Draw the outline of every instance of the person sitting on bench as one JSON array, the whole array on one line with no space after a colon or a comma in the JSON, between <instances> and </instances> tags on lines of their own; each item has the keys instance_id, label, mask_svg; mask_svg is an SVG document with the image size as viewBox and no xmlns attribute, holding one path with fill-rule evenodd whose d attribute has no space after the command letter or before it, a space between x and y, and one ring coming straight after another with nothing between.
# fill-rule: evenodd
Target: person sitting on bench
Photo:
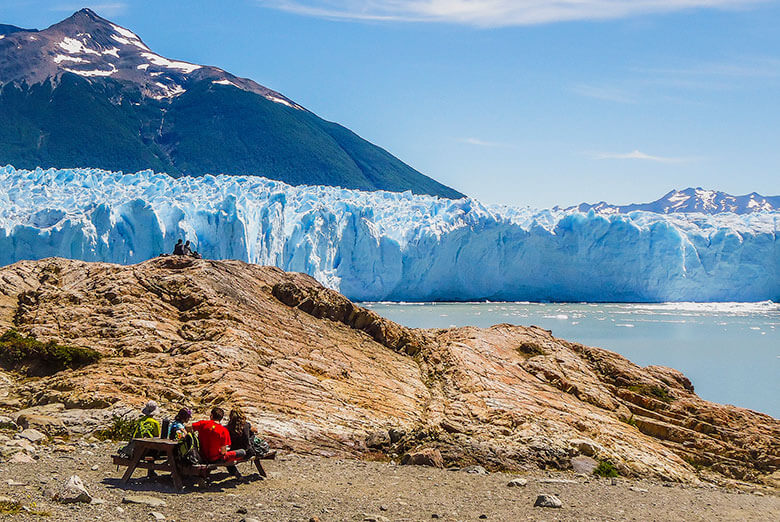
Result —
<instances>
[{"instance_id":1,"label":"person sitting on bench","mask_svg":"<svg viewBox=\"0 0 780 522\"><path fill-rule=\"evenodd\" d=\"M206 463L212 463L219 462L230 463L242 460L246 457L246 450L237 450L233 451L229 450L231 442L229 431L220 423L224 416L224 410L218 407L211 409L211 416L210 420L203 420L193 423L191 427L198 435L201 456Z\"/></svg>"}]
</instances>

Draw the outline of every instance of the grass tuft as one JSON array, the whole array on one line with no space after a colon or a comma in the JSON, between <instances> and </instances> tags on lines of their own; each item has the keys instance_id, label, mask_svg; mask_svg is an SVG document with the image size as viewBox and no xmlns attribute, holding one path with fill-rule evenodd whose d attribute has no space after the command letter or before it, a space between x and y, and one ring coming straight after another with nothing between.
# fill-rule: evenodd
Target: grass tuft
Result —
<instances>
[{"instance_id":1,"label":"grass tuft","mask_svg":"<svg viewBox=\"0 0 780 522\"><path fill-rule=\"evenodd\" d=\"M593 474L598 476L605 477L615 477L619 476L618 470L615 467L611 462L605 460L601 460L596 468L594 469Z\"/></svg>"}]
</instances>

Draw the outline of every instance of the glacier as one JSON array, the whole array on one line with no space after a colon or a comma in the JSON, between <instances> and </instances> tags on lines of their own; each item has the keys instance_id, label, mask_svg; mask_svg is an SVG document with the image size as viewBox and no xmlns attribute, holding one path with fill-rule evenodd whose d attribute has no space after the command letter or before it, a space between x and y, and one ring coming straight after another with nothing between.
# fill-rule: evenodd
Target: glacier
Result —
<instances>
[{"instance_id":1,"label":"glacier","mask_svg":"<svg viewBox=\"0 0 780 522\"><path fill-rule=\"evenodd\" d=\"M405 193L359 191L320 186L291 186L261 177L215 176L176 178L147 171L131 174L90 169L18 170L9 165L0 169L0 264L57 256L84 260L132 264L169 252L178 238L189 239L205 258L234 259L308 273L327 286L359 301L427 301L460 300L636 302L780 300L780 242L777 237L780 213L660 214L643 211L604 215L597 212L490 205L468 198L455 200Z\"/></svg>"}]
</instances>

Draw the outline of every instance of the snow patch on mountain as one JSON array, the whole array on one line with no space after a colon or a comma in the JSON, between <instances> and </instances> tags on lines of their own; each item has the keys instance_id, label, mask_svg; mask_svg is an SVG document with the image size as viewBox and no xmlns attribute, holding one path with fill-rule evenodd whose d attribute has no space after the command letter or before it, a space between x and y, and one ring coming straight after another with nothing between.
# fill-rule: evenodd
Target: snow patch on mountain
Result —
<instances>
[{"instance_id":1,"label":"snow patch on mountain","mask_svg":"<svg viewBox=\"0 0 780 522\"><path fill-rule=\"evenodd\" d=\"M310 274L325 284L357 300L480 300L655 301L759 301L780 299L780 213L660 214L640 211L609 215L573 210L544 210L483 204L473 199L450 200L404 193L366 192L319 186L291 186L264 178L220 176L174 178L150 172L125 174L86 169L24 171L8 167L0 168L0 265L24 259L54 256L132 264L171 250L178 237L188 238L206 258L233 258Z\"/></svg>"},{"instance_id":2,"label":"snow patch on mountain","mask_svg":"<svg viewBox=\"0 0 780 522\"><path fill-rule=\"evenodd\" d=\"M201 68L203 66L183 62L170 60L153 53L142 53L142 56L149 60L149 62L155 65L170 68L178 69L183 71L186 73L191 73L196 70Z\"/></svg>"}]
</instances>

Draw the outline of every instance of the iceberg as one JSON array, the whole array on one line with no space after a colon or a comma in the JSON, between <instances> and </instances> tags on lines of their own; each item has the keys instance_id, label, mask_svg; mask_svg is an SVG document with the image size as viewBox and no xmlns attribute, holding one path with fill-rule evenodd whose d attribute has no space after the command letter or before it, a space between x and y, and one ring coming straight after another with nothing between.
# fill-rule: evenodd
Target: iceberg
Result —
<instances>
[{"instance_id":1,"label":"iceberg","mask_svg":"<svg viewBox=\"0 0 780 522\"><path fill-rule=\"evenodd\" d=\"M189 239L205 258L231 258L310 274L322 283L358 301L419 301L460 300L636 302L709 301L760 301L780 299L780 243L778 239L779 212L662 214L643 211L607 214L558 209L546 210L487 204L468 198L456 200L406 193L360 191L321 186L294 186L260 177L216 176L174 178L149 171L127 174L91 169L18 170L9 165L0 169L0 265L53 256L128 264L170 252L177 238Z\"/></svg>"}]
</instances>

